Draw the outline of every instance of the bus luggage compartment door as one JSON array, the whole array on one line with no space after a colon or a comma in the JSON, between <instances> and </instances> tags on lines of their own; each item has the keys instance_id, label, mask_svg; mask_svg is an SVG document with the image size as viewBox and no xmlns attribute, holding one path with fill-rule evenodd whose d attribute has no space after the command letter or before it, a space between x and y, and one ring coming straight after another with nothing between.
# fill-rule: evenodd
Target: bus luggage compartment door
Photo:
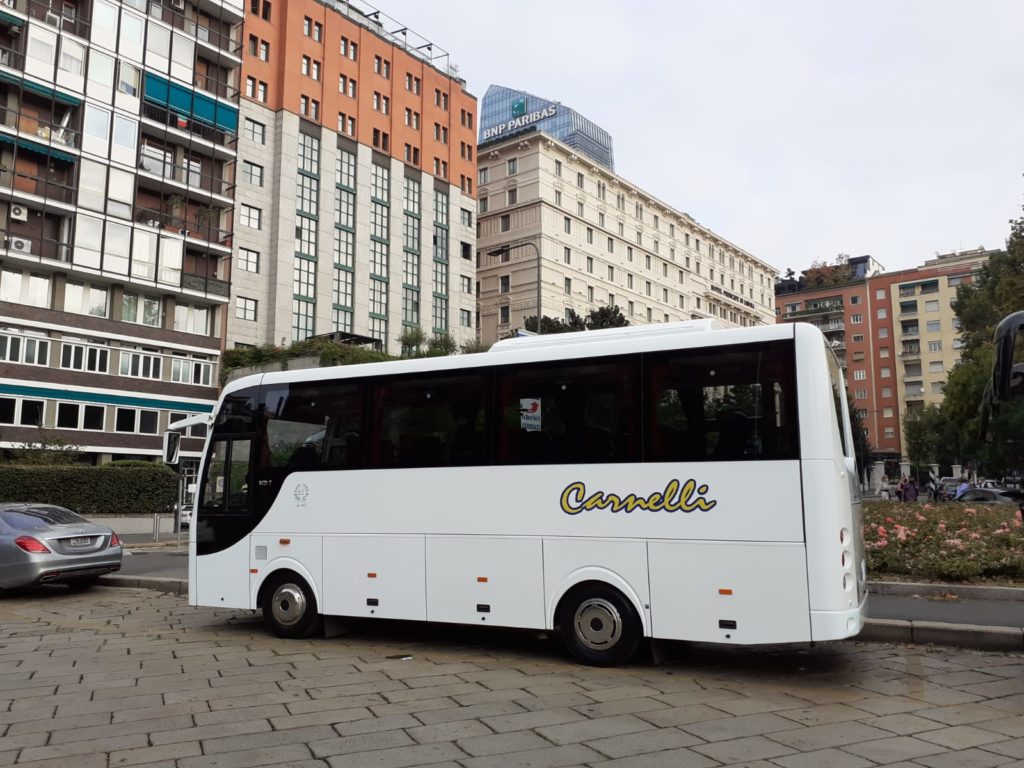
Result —
<instances>
[{"instance_id":1,"label":"bus luggage compartment door","mask_svg":"<svg viewBox=\"0 0 1024 768\"><path fill-rule=\"evenodd\" d=\"M544 628L542 543L540 539L438 536L427 540L427 579L428 619L432 621L530 628Z\"/></svg>"},{"instance_id":2,"label":"bus luggage compartment door","mask_svg":"<svg viewBox=\"0 0 1024 768\"><path fill-rule=\"evenodd\" d=\"M410 620L424 620L426 616L424 589L425 561L423 536L336 535L323 537L324 598L323 613L329 615Z\"/></svg>"},{"instance_id":3,"label":"bus luggage compartment door","mask_svg":"<svg viewBox=\"0 0 1024 768\"><path fill-rule=\"evenodd\" d=\"M707 542L652 542L648 546L653 636L663 639L750 644L802 642L811 640L805 553L803 543Z\"/></svg>"}]
</instances>

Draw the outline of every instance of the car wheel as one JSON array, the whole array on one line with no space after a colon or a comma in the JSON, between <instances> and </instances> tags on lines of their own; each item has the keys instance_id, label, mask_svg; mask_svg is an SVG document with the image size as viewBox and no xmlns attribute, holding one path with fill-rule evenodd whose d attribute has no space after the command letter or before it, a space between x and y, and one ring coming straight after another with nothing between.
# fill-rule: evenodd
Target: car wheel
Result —
<instances>
[{"instance_id":1,"label":"car wheel","mask_svg":"<svg viewBox=\"0 0 1024 768\"><path fill-rule=\"evenodd\" d=\"M68 580L66 583L68 589L73 592L78 592L87 590L95 585L98 580L98 576L91 576L89 577L82 577Z\"/></svg>"},{"instance_id":2,"label":"car wheel","mask_svg":"<svg viewBox=\"0 0 1024 768\"><path fill-rule=\"evenodd\" d=\"M585 664L595 666L609 666L623 663L634 655L642 637L642 626L632 603L617 589L602 583L587 583L574 588L562 600L559 613L559 631L568 650L576 659Z\"/></svg>"},{"instance_id":3,"label":"car wheel","mask_svg":"<svg viewBox=\"0 0 1024 768\"><path fill-rule=\"evenodd\" d=\"M273 576L264 589L261 607L265 623L274 634L283 638L302 638L309 637L320 627L321 621L315 597L307 584L301 577L291 572Z\"/></svg>"}]
</instances>

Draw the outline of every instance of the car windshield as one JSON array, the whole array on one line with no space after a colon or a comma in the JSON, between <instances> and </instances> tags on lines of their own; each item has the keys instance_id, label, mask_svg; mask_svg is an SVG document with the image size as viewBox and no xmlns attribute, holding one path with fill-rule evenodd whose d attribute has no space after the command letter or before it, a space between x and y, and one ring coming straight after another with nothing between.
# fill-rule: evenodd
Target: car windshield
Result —
<instances>
[{"instance_id":1,"label":"car windshield","mask_svg":"<svg viewBox=\"0 0 1024 768\"><path fill-rule=\"evenodd\" d=\"M73 512L64 508L53 506L34 506L21 508L16 510L0 510L0 518L8 525L15 529L24 531L41 530L53 525L70 525L88 523L85 519Z\"/></svg>"}]
</instances>

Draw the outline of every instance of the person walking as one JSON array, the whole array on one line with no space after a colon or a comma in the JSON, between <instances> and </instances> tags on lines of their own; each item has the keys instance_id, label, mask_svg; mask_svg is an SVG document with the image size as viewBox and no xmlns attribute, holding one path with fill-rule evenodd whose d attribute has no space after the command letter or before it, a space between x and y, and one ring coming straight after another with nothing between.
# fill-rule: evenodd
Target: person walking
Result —
<instances>
[{"instance_id":1,"label":"person walking","mask_svg":"<svg viewBox=\"0 0 1024 768\"><path fill-rule=\"evenodd\" d=\"M970 489L970 486L966 478L962 477L957 489L955 496L955 500L959 500L964 493Z\"/></svg>"},{"instance_id":2,"label":"person walking","mask_svg":"<svg viewBox=\"0 0 1024 768\"><path fill-rule=\"evenodd\" d=\"M904 489L904 501L911 502L916 502L918 498L918 491L915 480L911 477L908 481Z\"/></svg>"}]
</instances>

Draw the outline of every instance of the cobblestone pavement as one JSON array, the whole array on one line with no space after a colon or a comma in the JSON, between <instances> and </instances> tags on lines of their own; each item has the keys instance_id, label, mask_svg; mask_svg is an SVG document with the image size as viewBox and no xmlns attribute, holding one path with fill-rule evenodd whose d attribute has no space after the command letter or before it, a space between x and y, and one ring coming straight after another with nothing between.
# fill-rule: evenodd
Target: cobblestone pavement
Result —
<instances>
[{"instance_id":1,"label":"cobblestone pavement","mask_svg":"<svg viewBox=\"0 0 1024 768\"><path fill-rule=\"evenodd\" d=\"M277 765L393 768L426 765L468 768L591 765L610 768L643 767L857 768L877 765L970 768L1024 765L1024 658L1015 655L848 643L811 648L758 650L683 649L676 661L604 670L573 665L553 644L531 634L398 624L362 625L345 637L286 642L269 636L252 613L188 608L183 598L139 590L101 588L79 596L54 588L0 598L0 767L111 768L138 765L219 768Z\"/></svg>"}]
</instances>

